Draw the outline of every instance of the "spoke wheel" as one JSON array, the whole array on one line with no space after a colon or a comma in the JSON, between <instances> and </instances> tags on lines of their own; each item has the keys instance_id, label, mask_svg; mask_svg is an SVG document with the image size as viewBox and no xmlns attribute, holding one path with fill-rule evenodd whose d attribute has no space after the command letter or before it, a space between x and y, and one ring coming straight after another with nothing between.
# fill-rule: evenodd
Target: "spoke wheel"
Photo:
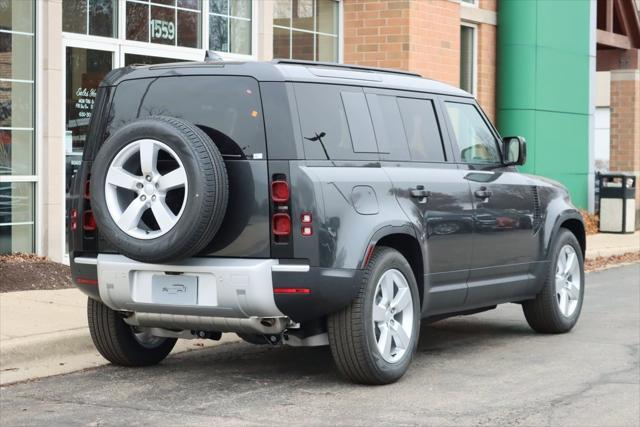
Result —
<instances>
[{"instance_id":1,"label":"spoke wheel","mask_svg":"<svg viewBox=\"0 0 640 427\"><path fill-rule=\"evenodd\" d=\"M560 312L566 317L571 317L577 308L580 297L581 280L580 269L577 253L572 246L567 244L560 249L556 265L555 286L556 298Z\"/></svg>"},{"instance_id":2,"label":"spoke wheel","mask_svg":"<svg viewBox=\"0 0 640 427\"><path fill-rule=\"evenodd\" d=\"M358 294L348 306L330 315L327 321L327 327L331 351L337 367L344 376L357 383L370 384L388 384L398 380L407 370L417 347L420 325L420 296L412 267L400 252L392 248L381 246L375 249L366 267L362 273Z\"/></svg>"},{"instance_id":3,"label":"spoke wheel","mask_svg":"<svg viewBox=\"0 0 640 427\"><path fill-rule=\"evenodd\" d=\"M570 331L576 324L580 315L584 298L585 287L584 283L584 263L582 249L575 235L569 230L561 228L552 243L545 270L541 273L544 280L538 293L534 299L523 301L522 306L525 317L531 328L540 333L564 333Z\"/></svg>"},{"instance_id":4,"label":"spoke wheel","mask_svg":"<svg viewBox=\"0 0 640 427\"><path fill-rule=\"evenodd\" d=\"M399 270L393 269L385 272L378 281L374 295L372 313L374 338L381 356L389 363L394 363L401 359L407 350L411 340L413 325L413 302L407 280Z\"/></svg>"},{"instance_id":5,"label":"spoke wheel","mask_svg":"<svg viewBox=\"0 0 640 427\"><path fill-rule=\"evenodd\" d=\"M108 211L116 225L129 236L139 239L152 239L164 235L174 227L180 218L187 203L188 181L185 169L177 154L168 146L162 142L152 139L141 139L128 144L117 154L111 163L105 181L105 198ZM159 165L159 158L164 159Z\"/></svg>"}]
</instances>

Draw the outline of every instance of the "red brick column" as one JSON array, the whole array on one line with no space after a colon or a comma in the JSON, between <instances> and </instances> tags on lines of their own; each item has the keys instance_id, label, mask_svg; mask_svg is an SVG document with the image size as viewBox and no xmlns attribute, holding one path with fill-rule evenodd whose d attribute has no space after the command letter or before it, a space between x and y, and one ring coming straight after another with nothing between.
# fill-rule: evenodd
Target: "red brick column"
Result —
<instances>
[{"instance_id":1,"label":"red brick column","mask_svg":"<svg viewBox=\"0 0 640 427\"><path fill-rule=\"evenodd\" d=\"M611 86L610 103L611 113L610 136L610 170L631 173L635 175L637 180L640 180L640 70L616 70L611 72ZM636 188L636 229L640 224L640 186Z\"/></svg>"}]
</instances>

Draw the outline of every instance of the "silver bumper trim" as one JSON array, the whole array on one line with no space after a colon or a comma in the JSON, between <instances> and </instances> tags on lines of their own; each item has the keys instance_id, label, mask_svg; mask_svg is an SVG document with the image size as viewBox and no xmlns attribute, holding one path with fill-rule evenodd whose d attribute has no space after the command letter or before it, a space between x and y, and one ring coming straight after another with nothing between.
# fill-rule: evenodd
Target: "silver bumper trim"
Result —
<instances>
[{"instance_id":1,"label":"silver bumper trim","mask_svg":"<svg viewBox=\"0 0 640 427\"><path fill-rule=\"evenodd\" d=\"M73 259L74 263L88 265L97 265L98 261L98 259L97 258L85 257L77 257Z\"/></svg>"},{"instance_id":2,"label":"silver bumper trim","mask_svg":"<svg viewBox=\"0 0 640 427\"><path fill-rule=\"evenodd\" d=\"M308 272L310 269L309 265L287 264L275 264L277 265L272 265L272 271L275 272Z\"/></svg>"},{"instance_id":3,"label":"silver bumper trim","mask_svg":"<svg viewBox=\"0 0 640 427\"><path fill-rule=\"evenodd\" d=\"M268 259L192 258L171 264L151 264L138 262L121 255L99 254L97 260L98 286L101 299L106 305L115 310L173 316L165 318L170 324L179 317L191 317L237 319L266 318L276 318L285 317L275 304L271 275L272 267L278 264L278 260ZM171 297L163 299L161 303L154 299L152 277L169 273L198 276L197 301L194 305L173 304ZM163 327L168 326L154 321L154 326ZM232 322L228 324L240 327L241 324ZM208 319L205 323L221 323Z\"/></svg>"}]
</instances>

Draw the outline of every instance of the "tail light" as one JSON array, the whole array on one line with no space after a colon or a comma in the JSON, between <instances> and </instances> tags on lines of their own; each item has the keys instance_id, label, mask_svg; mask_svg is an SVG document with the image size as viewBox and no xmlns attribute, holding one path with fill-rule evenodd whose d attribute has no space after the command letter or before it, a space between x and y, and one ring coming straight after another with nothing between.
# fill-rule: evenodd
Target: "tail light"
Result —
<instances>
[{"instance_id":1,"label":"tail light","mask_svg":"<svg viewBox=\"0 0 640 427\"><path fill-rule=\"evenodd\" d=\"M77 228L78 223L77 222L78 218L78 214L77 209L74 208L70 210L70 229L74 232Z\"/></svg>"},{"instance_id":2,"label":"tail light","mask_svg":"<svg viewBox=\"0 0 640 427\"><path fill-rule=\"evenodd\" d=\"M275 236L289 236L291 233L291 219L289 215L284 213L275 213L272 218L272 231Z\"/></svg>"},{"instance_id":3,"label":"tail light","mask_svg":"<svg viewBox=\"0 0 640 427\"><path fill-rule=\"evenodd\" d=\"M96 229L96 225L95 218L92 211L88 210L84 212L83 217L83 229L86 231L95 231Z\"/></svg>"},{"instance_id":4,"label":"tail light","mask_svg":"<svg viewBox=\"0 0 640 427\"><path fill-rule=\"evenodd\" d=\"M277 203L285 203L289 201L290 195L289 187L287 182L283 180L274 180L271 186L271 190L272 200Z\"/></svg>"}]
</instances>

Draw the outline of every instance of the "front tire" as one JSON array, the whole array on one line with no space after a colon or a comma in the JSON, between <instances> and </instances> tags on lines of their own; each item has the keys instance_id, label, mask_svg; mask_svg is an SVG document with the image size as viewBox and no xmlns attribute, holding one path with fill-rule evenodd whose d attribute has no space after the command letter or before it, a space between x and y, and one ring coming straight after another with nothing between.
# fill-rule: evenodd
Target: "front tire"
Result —
<instances>
[{"instance_id":1,"label":"front tire","mask_svg":"<svg viewBox=\"0 0 640 427\"><path fill-rule=\"evenodd\" d=\"M551 250L550 262L543 287L541 291L534 300L525 301L522 305L525 317L531 328L540 333L564 333L570 331L576 324L581 312L584 294L584 261L581 248L575 236L568 230L561 228Z\"/></svg>"},{"instance_id":2,"label":"front tire","mask_svg":"<svg viewBox=\"0 0 640 427\"><path fill-rule=\"evenodd\" d=\"M92 339L97 349L103 357L113 364L123 366L148 366L157 364L166 358L173 348L177 340L173 338L153 337L142 331L137 331L131 326L124 322L121 314L111 309L102 303L90 298L89 297L87 309L89 328Z\"/></svg>"},{"instance_id":3,"label":"front tire","mask_svg":"<svg viewBox=\"0 0 640 427\"><path fill-rule=\"evenodd\" d=\"M416 349L420 326L420 300L416 281L409 263L398 251L387 247L379 247L374 252L364 272L361 289L358 295L349 306L331 315L328 320L328 334L332 354L339 371L347 378L357 383L381 385L395 382L406 373Z\"/></svg>"}]
</instances>

